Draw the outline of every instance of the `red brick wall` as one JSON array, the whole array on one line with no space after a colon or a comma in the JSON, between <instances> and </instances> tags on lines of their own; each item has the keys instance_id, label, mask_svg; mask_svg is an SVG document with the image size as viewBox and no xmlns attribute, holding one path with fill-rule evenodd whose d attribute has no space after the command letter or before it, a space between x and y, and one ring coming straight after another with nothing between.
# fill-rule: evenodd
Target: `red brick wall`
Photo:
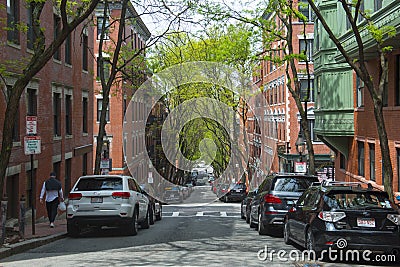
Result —
<instances>
[{"instance_id":1,"label":"red brick wall","mask_svg":"<svg viewBox=\"0 0 400 267\"><path fill-rule=\"evenodd\" d=\"M117 174L129 174L129 171L126 166L123 150L124 140L123 141L124 109L123 111L124 93L126 96L127 109L130 102L131 97L134 91L130 85L119 82L113 85L111 89L110 100L110 120L106 126L106 132L109 137L110 143L110 148L109 155L112 160L112 165L113 169L112 173ZM147 175L148 167L148 162L144 161L145 146L140 146L142 154L135 158L130 168L133 172L132 175ZM102 98L99 92L101 92L101 84L94 79L94 97L95 101L93 109L95 116L93 121L94 135L96 137L98 133L99 123L97 123L97 104L96 97ZM110 40L117 40L119 24L117 21L114 29L110 30L109 36ZM121 10L111 8L111 17L116 18L120 17ZM94 45L94 54L98 55L99 51L98 47L99 43L95 38ZM132 139L131 135L127 135L127 146L130 150L132 146ZM127 36L130 35L131 29L131 25L126 25L125 31ZM113 47L113 42L107 40L104 45ZM98 28L94 27L93 31L96 37ZM135 49L140 49L139 44L137 41ZM95 156L96 146L93 146L93 152ZM97 70L97 62L94 60L95 69ZM130 115L131 111L127 111L127 114ZM136 127L135 130L141 130ZM95 159L94 155L93 162Z\"/></svg>"},{"instance_id":2,"label":"red brick wall","mask_svg":"<svg viewBox=\"0 0 400 267\"><path fill-rule=\"evenodd\" d=\"M350 156L347 162L347 173L342 169L340 178L354 181L354 178L370 180L370 172L369 165L370 163L368 143L375 143L375 164L376 182L378 186L382 185L382 161L379 138L377 132L372 100L366 88L365 89L365 95L364 108L355 108L355 136L350 146ZM398 172L396 164L396 147L399 147L400 141L400 126L398 118L400 117L400 106L395 106L396 71L396 55L400 55L400 50L396 50L391 53L388 58L389 59L388 102L388 107L383 108L386 129L389 141L389 146L392 163L393 173L394 173L393 180L394 190L399 192L398 183ZM365 173L364 177L358 176L358 155L357 140L364 142L365 152ZM377 65L378 63L376 59L368 62L368 67L373 77L374 82L377 83L379 79L379 75ZM354 94L354 105L356 106L357 95L355 87ZM356 84L355 75L354 77L354 84Z\"/></svg>"},{"instance_id":3,"label":"red brick wall","mask_svg":"<svg viewBox=\"0 0 400 267\"><path fill-rule=\"evenodd\" d=\"M38 86L37 103L38 127L38 134L41 138L41 154L33 156L39 162L36 171L36 185L34 189L36 196L37 219L46 215L45 207L38 202L41 187L44 181L53 169L53 156L60 155L60 179L64 187L65 161L66 153L72 154L71 163L71 184L73 184L82 173L82 156L78 156L76 148L92 144L93 134L91 127L92 123L93 101L93 91L92 78L93 64L89 60L89 72L82 72L82 54L81 37L82 26L79 26L72 34L71 42L72 52L72 65L65 65L65 45L61 46L61 61L55 61L51 59L35 77ZM30 156L26 156L23 150L25 131L25 118L27 111L27 99L25 91L20 100L20 143L16 143L12 151L9 165L10 169L16 166L21 166L17 176L19 186L17 200L23 195L26 197L26 191L29 185L25 164L30 162ZM20 60L31 56L26 47L26 37L25 33L20 33L20 46L11 46L6 44L6 34L2 27L0 37L1 44L0 60ZM53 82L61 87L61 140L54 140L53 129L52 88ZM65 128L65 94L68 88L72 88L72 136L67 138ZM44 24L46 31L47 45L53 38L53 8L50 2L45 5L41 20ZM82 90L88 91L88 134L82 134ZM4 122L5 102L4 95L0 94L0 129L2 128ZM21 21L26 21L27 10L21 3L20 8ZM90 174L92 168L92 154L89 150L87 168ZM89 29L89 48L93 49L93 33ZM5 12L1 8L0 16L6 18ZM14 70L15 73L22 70ZM0 130L0 140L2 132Z\"/></svg>"}]
</instances>

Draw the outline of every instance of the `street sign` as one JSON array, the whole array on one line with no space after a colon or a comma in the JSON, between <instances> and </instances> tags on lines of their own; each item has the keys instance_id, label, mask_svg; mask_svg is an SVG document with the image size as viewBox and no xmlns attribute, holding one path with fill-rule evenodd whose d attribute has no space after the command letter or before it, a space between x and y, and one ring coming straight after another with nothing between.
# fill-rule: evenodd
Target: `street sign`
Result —
<instances>
[{"instance_id":1,"label":"street sign","mask_svg":"<svg viewBox=\"0 0 400 267\"><path fill-rule=\"evenodd\" d=\"M38 136L25 136L24 139L24 145L25 155L41 154L41 138Z\"/></svg>"},{"instance_id":2,"label":"street sign","mask_svg":"<svg viewBox=\"0 0 400 267\"><path fill-rule=\"evenodd\" d=\"M103 169L109 169L109 159L102 159L100 164L100 168Z\"/></svg>"},{"instance_id":3,"label":"street sign","mask_svg":"<svg viewBox=\"0 0 400 267\"><path fill-rule=\"evenodd\" d=\"M295 172L298 173L306 173L307 171L307 163L305 162L295 162Z\"/></svg>"},{"instance_id":4,"label":"street sign","mask_svg":"<svg viewBox=\"0 0 400 267\"><path fill-rule=\"evenodd\" d=\"M26 116L26 134L29 135L36 135L37 133L37 116Z\"/></svg>"}]
</instances>

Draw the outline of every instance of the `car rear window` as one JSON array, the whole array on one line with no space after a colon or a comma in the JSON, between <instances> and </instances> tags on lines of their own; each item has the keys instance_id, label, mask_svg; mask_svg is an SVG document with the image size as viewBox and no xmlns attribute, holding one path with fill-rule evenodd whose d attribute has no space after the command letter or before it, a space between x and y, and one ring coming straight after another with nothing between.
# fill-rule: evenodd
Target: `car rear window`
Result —
<instances>
[{"instance_id":1,"label":"car rear window","mask_svg":"<svg viewBox=\"0 0 400 267\"><path fill-rule=\"evenodd\" d=\"M284 177L280 178L281 177L277 178L272 189L274 191L296 192L301 192L306 190L313 182L317 182L318 180L317 178L313 177Z\"/></svg>"},{"instance_id":2,"label":"car rear window","mask_svg":"<svg viewBox=\"0 0 400 267\"><path fill-rule=\"evenodd\" d=\"M380 208L391 208L391 204L386 194L381 192L355 192L349 191L351 192L341 191L334 191L325 196L324 197L324 201L330 208L341 209L357 209Z\"/></svg>"},{"instance_id":3,"label":"car rear window","mask_svg":"<svg viewBox=\"0 0 400 267\"><path fill-rule=\"evenodd\" d=\"M90 191L109 190L122 190L123 188L123 183L122 178L114 177L106 177L108 178L100 177L96 177L92 178L88 178L80 179L77 185L74 190L75 191Z\"/></svg>"},{"instance_id":4,"label":"car rear window","mask_svg":"<svg viewBox=\"0 0 400 267\"><path fill-rule=\"evenodd\" d=\"M230 186L234 189L245 189L246 187L246 185L244 184L236 184L232 186Z\"/></svg>"}]
</instances>

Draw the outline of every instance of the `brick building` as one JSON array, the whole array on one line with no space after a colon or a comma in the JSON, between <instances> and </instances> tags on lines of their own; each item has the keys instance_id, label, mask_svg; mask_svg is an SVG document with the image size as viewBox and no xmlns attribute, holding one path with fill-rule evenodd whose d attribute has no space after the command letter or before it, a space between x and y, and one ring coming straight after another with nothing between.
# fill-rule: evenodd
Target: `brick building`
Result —
<instances>
[{"instance_id":1,"label":"brick building","mask_svg":"<svg viewBox=\"0 0 400 267\"><path fill-rule=\"evenodd\" d=\"M317 89L318 99L316 111L316 132L324 142L334 148L336 155L335 167L338 180L367 182L383 190L383 171L379 137L377 131L371 96L361 81L346 63L321 26L320 24L315 30L317 34L315 74L319 85ZM388 66L389 70L383 100L384 105L383 112L388 139L393 171L393 191L400 191L400 127L398 121L400 114L400 46L398 42L399 35L397 30L396 36L392 38L385 37L385 45L392 45L393 49L388 56ZM346 17L343 9L330 1L320 1L320 8L324 16L331 21L338 21L339 23L330 25L352 58L358 58L358 50L354 41L354 34L346 22ZM392 0L385 1L363 1L361 8L371 11L371 19L379 28L385 26L392 26L399 30L400 24L400 2ZM375 82L379 81L377 50L376 44L365 30L362 34L366 53L367 66ZM360 26L366 25L366 21L361 17L358 22Z\"/></svg>"},{"instance_id":2,"label":"brick building","mask_svg":"<svg viewBox=\"0 0 400 267\"><path fill-rule=\"evenodd\" d=\"M283 58L285 47L283 41L275 41L270 50L265 49L260 61L259 74L253 79L254 83L262 92L265 104L255 104L254 117L250 120L253 124L250 131L253 137L250 146L253 170L257 172L259 177L270 172L293 172L295 168L295 162L301 161L307 161L307 151L301 156L296 150L296 141L299 135L300 127L300 115L293 97L287 87L288 79L285 72L288 63L279 64L265 58ZM307 111L307 118L309 122L315 156L316 173L323 178L332 178L332 171L330 157L330 149L319 140L314 131L314 103L315 99L314 88L313 60L312 56L314 33L314 26L311 9L307 6L298 6L298 1L294 1L294 5L310 20L306 23L306 33L304 37L304 23L300 21L293 21L293 45L294 53L298 54L307 47L307 53L311 78L310 96L307 102L304 101L308 84L305 61L297 61L296 66L301 87L301 95L303 106ZM268 20L274 20L278 28L284 25L275 13L265 13L263 19ZM259 123L255 122L257 117ZM301 2L307 3L306 0Z\"/></svg>"},{"instance_id":3,"label":"brick building","mask_svg":"<svg viewBox=\"0 0 400 267\"><path fill-rule=\"evenodd\" d=\"M17 123L14 127L13 146L5 183L5 192L8 198L8 218L18 218L19 200L24 195L27 199L26 205L29 209L32 204L36 206L37 218L47 216L44 205L40 205L38 199L43 182L47 179L51 171L55 171L62 184L64 190L67 194L78 177L92 171L92 138L93 86L92 79L93 63L88 60L89 50L93 50L93 30L79 26L67 39L45 66L28 85L20 99ZM3 64L9 59L17 65L19 61L28 58L33 54L32 47L32 33L30 29L26 33L15 30L5 31L3 24L0 28L0 60ZM26 133L25 119L27 115L37 116L37 135L41 137L41 154L34 155L33 168L30 162L30 156L24 155L24 137ZM21 22L31 25L31 19L29 11L23 1L13 0L8 0L6 9L0 9L0 17L6 18L9 24ZM60 29L61 18L54 10L52 2L46 2L41 18L41 22L45 27L46 40L52 40ZM6 85L2 84L2 90L13 85L16 80L16 75L22 71L11 63L7 65L7 75L4 76ZM5 95L0 93L0 127L3 126L5 110ZM33 171L33 189L30 180L31 171ZM34 198L33 204L29 199L33 194ZM2 134L0 128L0 140Z\"/></svg>"},{"instance_id":4,"label":"brick building","mask_svg":"<svg viewBox=\"0 0 400 267\"><path fill-rule=\"evenodd\" d=\"M131 101L132 96L137 89L146 78L146 73L143 60L145 53L146 42L150 37L150 33L146 26L138 15L134 7L129 2L126 16L123 45L131 51L131 55L140 50L140 56L134 59L125 72L130 73L130 77L126 77L122 80L118 78L119 82L114 83L111 89L110 98L107 114L106 135L103 139L103 150L102 154L104 159L104 152L112 161L112 174L130 174L136 177L143 177L148 175L149 162L145 160L144 153L146 152L145 143L145 129L139 129L137 125L147 119L145 115L149 109L146 103L138 101ZM94 82L94 118L93 122L94 132L94 142L97 142L97 135L99 128L100 114L102 107L102 102L101 85L99 77L99 68L97 63L97 59L99 54L99 44L103 19L103 7L100 3L96 10L96 25L94 28L94 35L98 37L94 41L94 52L95 58L94 63L96 71ZM119 27L119 23L113 19L121 17L121 2L109 2L109 13L105 25L107 33L104 39L103 50L103 57L113 57L104 51L112 51L116 41ZM133 132L123 134L124 120L125 112L127 115L127 120L132 121ZM124 151L129 153L129 158L125 158ZM127 161L131 164L128 171ZM95 153L96 146L93 147ZM130 111L127 112L128 107Z\"/></svg>"}]
</instances>

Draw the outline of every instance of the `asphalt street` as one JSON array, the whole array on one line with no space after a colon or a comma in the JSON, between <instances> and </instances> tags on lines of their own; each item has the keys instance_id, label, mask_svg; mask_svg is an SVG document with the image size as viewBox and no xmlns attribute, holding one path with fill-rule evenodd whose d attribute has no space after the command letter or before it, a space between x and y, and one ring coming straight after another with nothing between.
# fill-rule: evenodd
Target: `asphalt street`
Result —
<instances>
[{"instance_id":1,"label":"asphalt street","mask_svg":"<svg viewBox=\"0 0 400 267\"><path fill-rule=\"evenodd\" d=\"M297 248L285 244L281 237L260 236L240 218L240 203L224 203L217 200L207 185L203 187L196 187L194 192L184 203L164 206L163 211L163 219L158 221L147 230L141 229L137 236L126 236L122 230L114 229L105 229L94 232L88 232L77 238L65 238L43 246L2 260L0 266L143 266L308 266L365 266L353 264L304 262L291 260L288 255L292 253L300 252ZM276 251L283 250L287 255L279 258L273 254L272 249ZM265 254L266 247L269 254ZM377 266L373 264L366 266Z\"/></svg>"}]
</instances>

